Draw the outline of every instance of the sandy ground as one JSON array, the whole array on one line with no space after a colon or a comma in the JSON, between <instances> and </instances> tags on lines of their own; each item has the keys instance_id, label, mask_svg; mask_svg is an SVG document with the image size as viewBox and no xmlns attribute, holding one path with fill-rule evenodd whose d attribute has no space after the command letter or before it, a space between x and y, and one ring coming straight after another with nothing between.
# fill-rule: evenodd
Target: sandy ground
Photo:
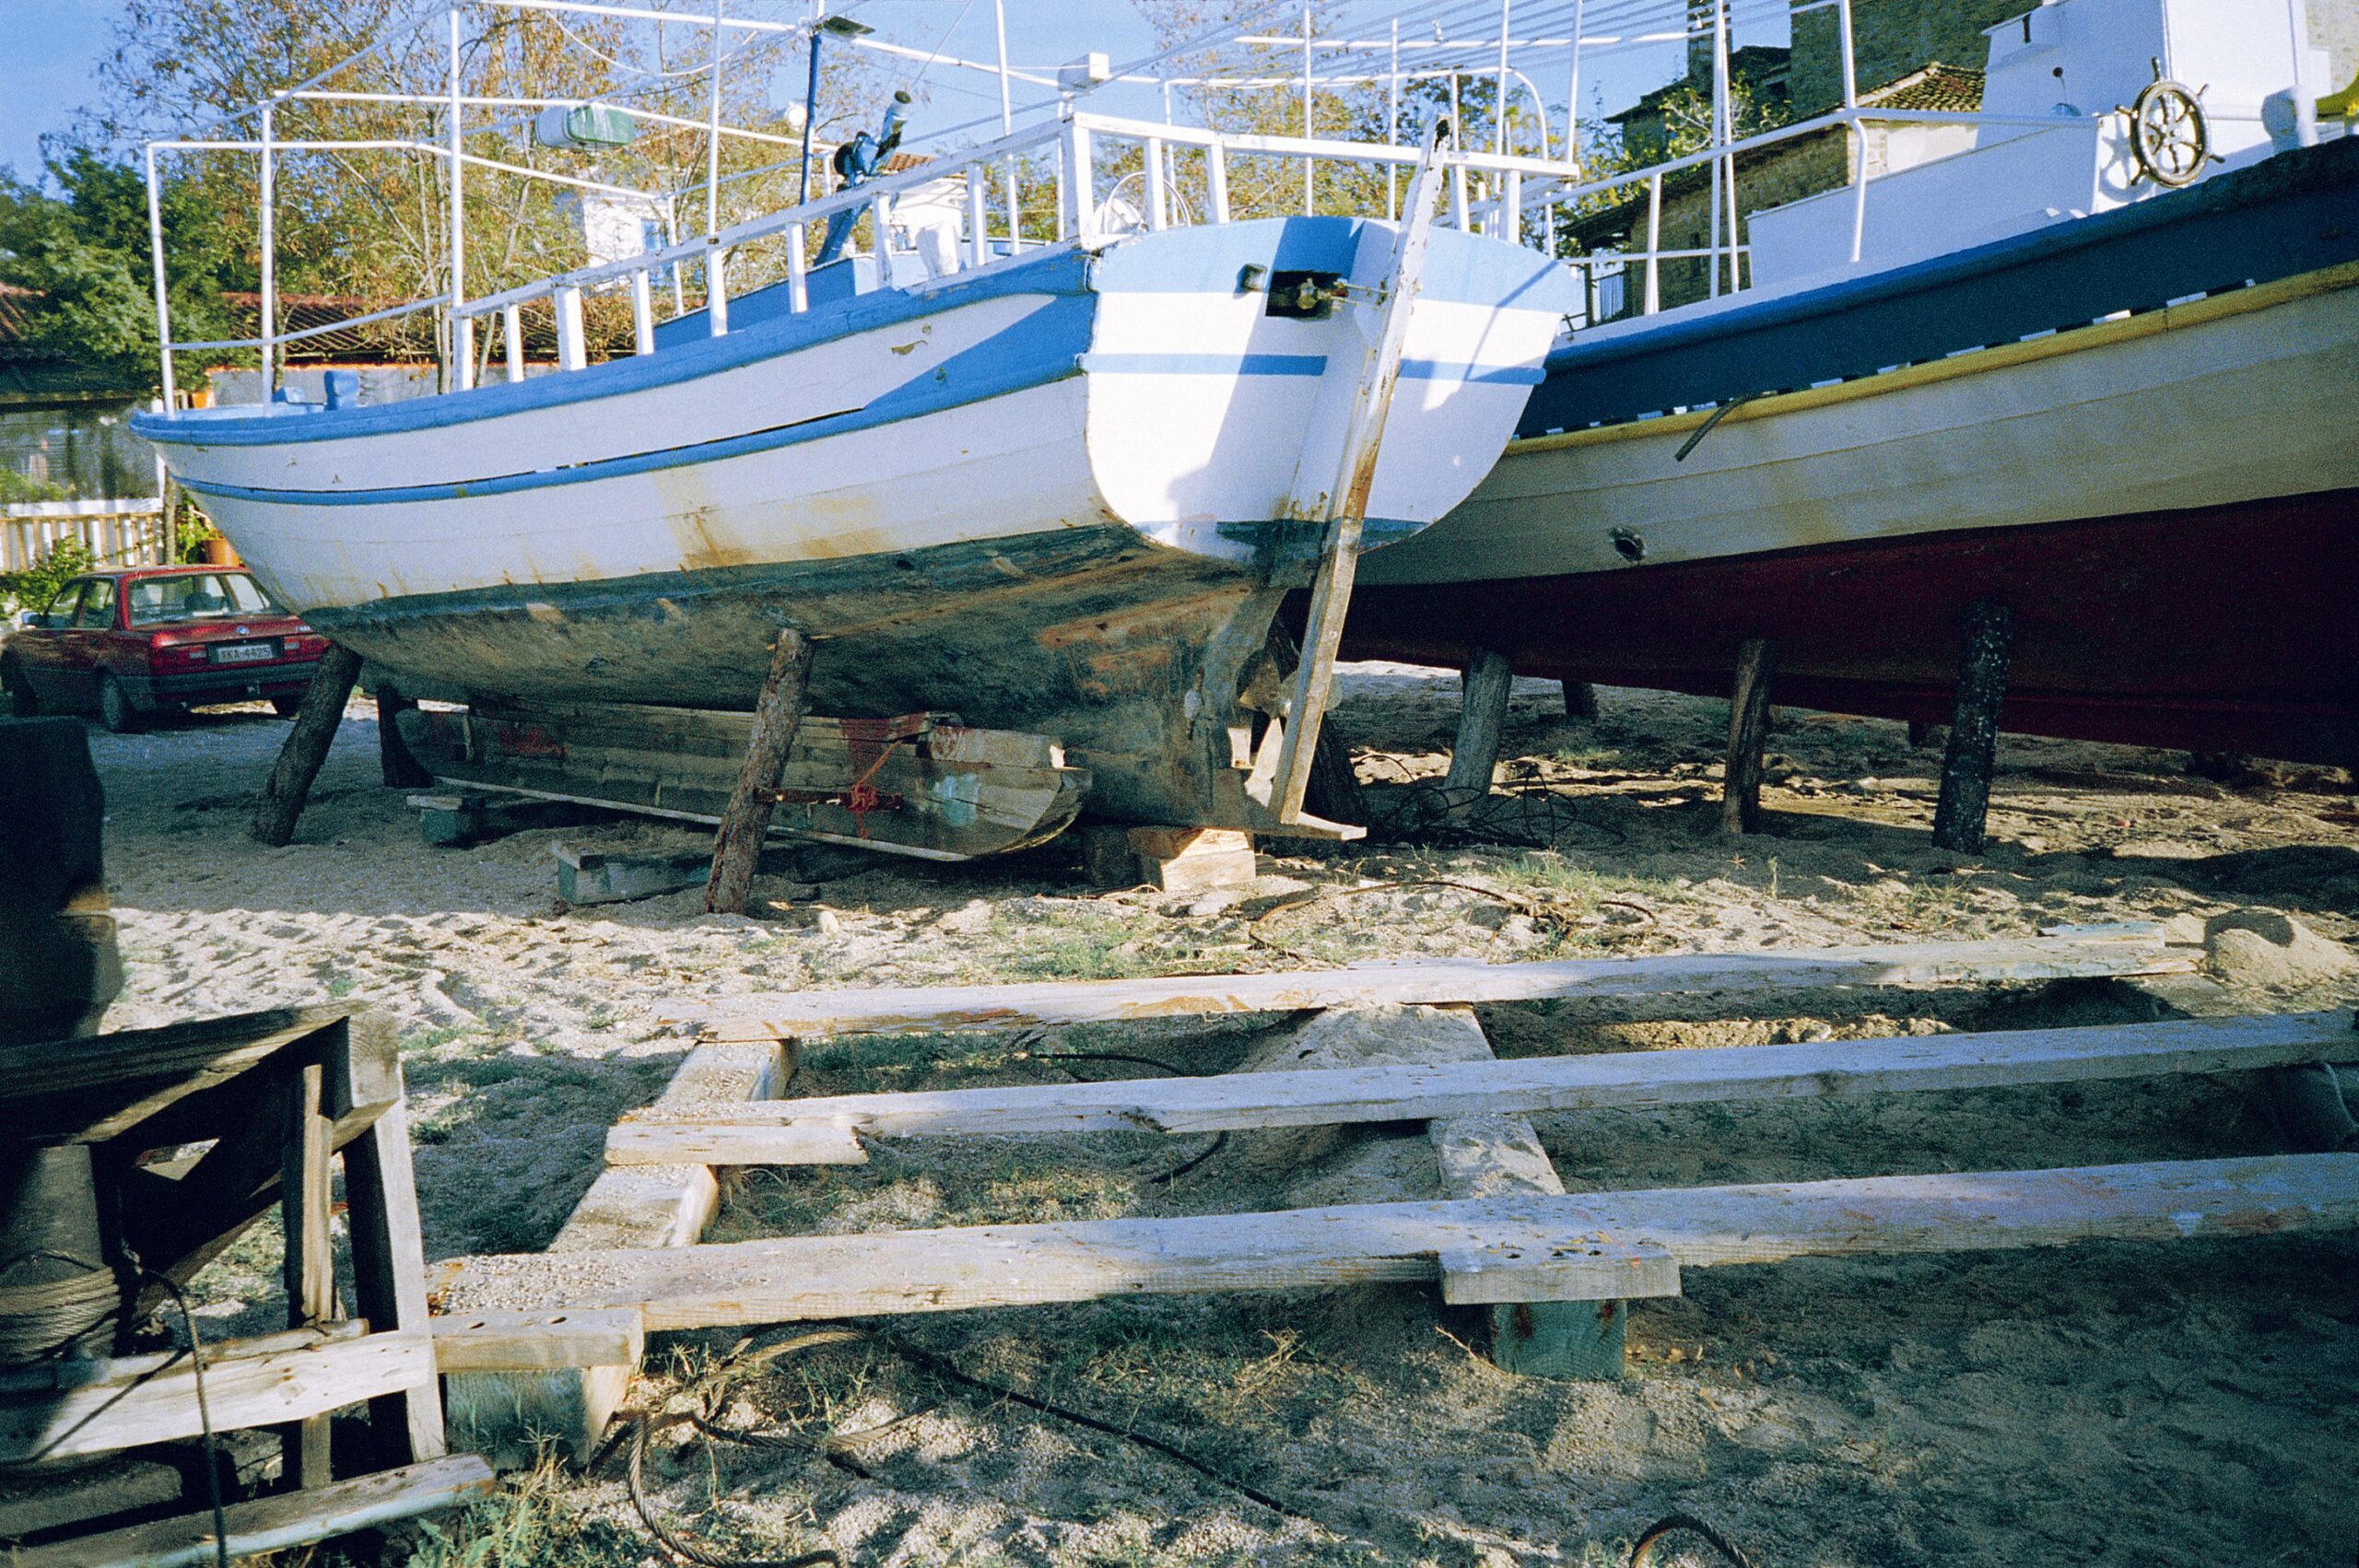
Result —
<instances>
[{"instance_id":1,"label":"sandy ground","mask_svg":"<svg viewBox=\"0 0 2359 1568\"><path fill-rule=\"evenodd\" d=\"M1612 1386L1510 1378L1481 1358L1482 1319L1410 1290L1124 1301L903 1320L889 1331L967 1370L1159 1436L1286 1503L1288 1517L1148 1451L949 1384L877 1344L822 1349L725 1379L722 1420L816 1435L897 1423L834 1458L663 1435L650 1460L651 1487L673 1517L744 1556L833 1545L862 1563L1619 1563L1640 1527L1675 1507L1710 1518L1766 1564L2350 1562L2359 1536L2349 1464L2359 1445L2359 1250L2350 1239L2276 1239L1693 1270L1684 1297L1634 1308L1630 1376ZM696 835L651 824L534 829L464 851L425 848L401 795L377 787L374 725L355 708L291 847L270 851L243 836L248 806L285 730L258 712L216 712L146 736L90 738L109 799L108 862L130 980L110 1027L338 998L389 1010L403 1032L429 1258L543 1246L593 1177L606 1125L661 1088L690 1037L651 1021L655 999L798 988L1270 966L1413 954L1519 957L2025 934L2054 922L2159 919L2253 1010L2343 1004L2358 994L2359 817L2347 776L2271 766L2199 778L2182 755L2009 739L1987 856L1960 860L1927 843L1938 756L1884 722L1791 712L1772 741L1766 833L1739 841L1711 834L1725 704L1609 690L1598 720L1566 722L1552 685L1520 685L1490 832L1520 841L1270 854L1244 895L1093 895L1064 847L975 868L888 863L815 885L764 877L750 919L704 918L698 893L574 911L556 902L552 843L694 848ZM1558 1170L1573 1190L2228 1155L2283 1146L2256 1083L2221 1078L1539 1117ZM1203 1140L923 1141L854 1170L754 1172L731 1198L717 1236L1254 1208L1433 1192L1427 1146L1379 1129L1305 1142L1241 1138L1171 1181ZM1561 1005L1485 1012L1503 1056L2151 1017L2153 1002L2119 986L1796 997L1767 1014ZM1128 1050L1195 1072L1228 1070L1272 1042L1239 1026L842 1045L814 1051L793 1093L1050 1082L1153 1071L1047 1053ZM582 1480L540 1479L418 1558L485 1568L658 1562L609 1468ZM1350 671L1338 722L1368 780L1397 785L1440 773L1456 703L1454 677L1377 665ZM205 1281L217 1323L260 1328L276 1315L276 1239L260 1231ZM733 1340L684 1336L650 1361L693 1380ZM1366 879L1422 885L1289 904Z\"/></svg>"}]
</instances>

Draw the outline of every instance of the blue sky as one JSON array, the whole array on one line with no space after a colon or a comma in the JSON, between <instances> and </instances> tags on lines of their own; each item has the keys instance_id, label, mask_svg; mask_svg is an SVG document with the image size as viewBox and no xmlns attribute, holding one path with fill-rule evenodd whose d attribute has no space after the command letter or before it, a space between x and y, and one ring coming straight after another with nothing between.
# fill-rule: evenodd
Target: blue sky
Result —
<instances>
[{"instance_id":1,"label":"blue sky","mask_svg":"<svg viewBox=\"0 0 2359 1568\"><path fill-rule=\"evenodd\" d=\"M32 178L40 169L39 136L69 124L75 109L96 96L93 70L106 50L122 0L0 0L0 60L8 63L11 90L0 96L0 164L12 164L20 178ZM1106 52L1117 64L1152 53L1156 38L1128 0L1006 0L1012 61L1018 65L1051 66L1091 50ZM987 62L994 52L992 0L857 0L858 14L888 41ZM933 90L912 128L921 134L957 122L996 114L996 87L991 80L938 65L928 76ZM1676 48L1652 58L1602 61L1585 78L1585 114L1596 87L1608 105L1618 106L1678 71ZM1157 99L1152 88L1111 88L1097 100L1108 111L1156 116ZM792 14L794 8L774 0L751 0L745 9L764 14ZM904 62L898 68L914 73L917 62Z\"/></svg>"},{"instance_id":2,"label":"blue sky","mask_svg":"<svg viewBox=\"0 0 2359 1568\"><path fill-rule=\"evenodd\" d=\"M0 95L0 164L12 164L19 177L31 178L40 170L40 134L65 127L76 107L93 98L91 73L106 49L112 21L120 9L118 0L0 0L0 60L8 63L10 91Z\"/></svg>"}]
</instances>

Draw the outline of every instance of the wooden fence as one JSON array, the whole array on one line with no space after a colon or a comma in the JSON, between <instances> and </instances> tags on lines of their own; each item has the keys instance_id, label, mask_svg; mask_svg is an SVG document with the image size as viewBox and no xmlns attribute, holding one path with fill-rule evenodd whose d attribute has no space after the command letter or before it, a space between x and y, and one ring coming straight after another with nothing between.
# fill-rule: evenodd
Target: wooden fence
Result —
<instances>
[{"instance_id":1,"label":"wooden fence","mask_svg":"<svg viewBox=\"0 0 2359 1568\"><path fill-rule=\"evenodd\" d=\"M79 541L102 566L164 564L171 558L170 539L160 497L102 501L77 500L13 504L0 509L0 572L15 572L35 565L65 540Z\"/></svg>"}]
</instances>

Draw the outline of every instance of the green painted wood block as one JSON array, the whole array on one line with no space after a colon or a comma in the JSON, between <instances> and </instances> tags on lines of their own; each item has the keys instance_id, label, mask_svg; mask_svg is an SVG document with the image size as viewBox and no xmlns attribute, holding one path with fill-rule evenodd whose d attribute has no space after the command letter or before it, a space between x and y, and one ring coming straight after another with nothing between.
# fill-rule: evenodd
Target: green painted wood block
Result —
<instances>
[{"instance_id":1,"label":"green painted wood block","mask_svg":"<svg viewBox=\"0 0 2359 1568\"><path fill-rule=\"evenodd\" d=\"M1618 1380L1624 1374L1626 1342L1627 1303L1614 1300L1500 1304L1490 1306L1495 1363L1515 1375L1567 1380Z\"/></svg>"},{"instance_id":2,"label":"green painted wood block","mask_svg":"<svg viewBox=\"0 0 2359 1568\"><path fill-rule=\"evenodd\" d=\"M581 905L628 901L664 895L703 883L710 873L710 854L631 855L586 850L557 845L558 896L569 904Z\"/></svg>"}]
</instances>

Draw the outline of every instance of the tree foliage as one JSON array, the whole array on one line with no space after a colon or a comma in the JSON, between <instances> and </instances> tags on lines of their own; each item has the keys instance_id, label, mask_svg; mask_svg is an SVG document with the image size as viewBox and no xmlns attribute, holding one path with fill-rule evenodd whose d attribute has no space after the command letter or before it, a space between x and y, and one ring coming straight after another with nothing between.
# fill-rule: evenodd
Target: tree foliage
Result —
<instances>
[{"instance_id":1,"label":"tree foliage","mask_svg":"<svg viewBox=\"0 0 2359 1568\"><path fill-rule=\"evenodd\" d=\"M47 165L55 196L0 170L0 280L36 291L44 298L28 312L29 347L49 349L140 386L153 381L157 360L148 218L143 172L88 146L74 146ZM201 186L184 179L166 182L159 200L171 279L171 300L180 336L214 338L228 333L222 290L253 287L252 275Z\"/></svg>"}]
</instances>

